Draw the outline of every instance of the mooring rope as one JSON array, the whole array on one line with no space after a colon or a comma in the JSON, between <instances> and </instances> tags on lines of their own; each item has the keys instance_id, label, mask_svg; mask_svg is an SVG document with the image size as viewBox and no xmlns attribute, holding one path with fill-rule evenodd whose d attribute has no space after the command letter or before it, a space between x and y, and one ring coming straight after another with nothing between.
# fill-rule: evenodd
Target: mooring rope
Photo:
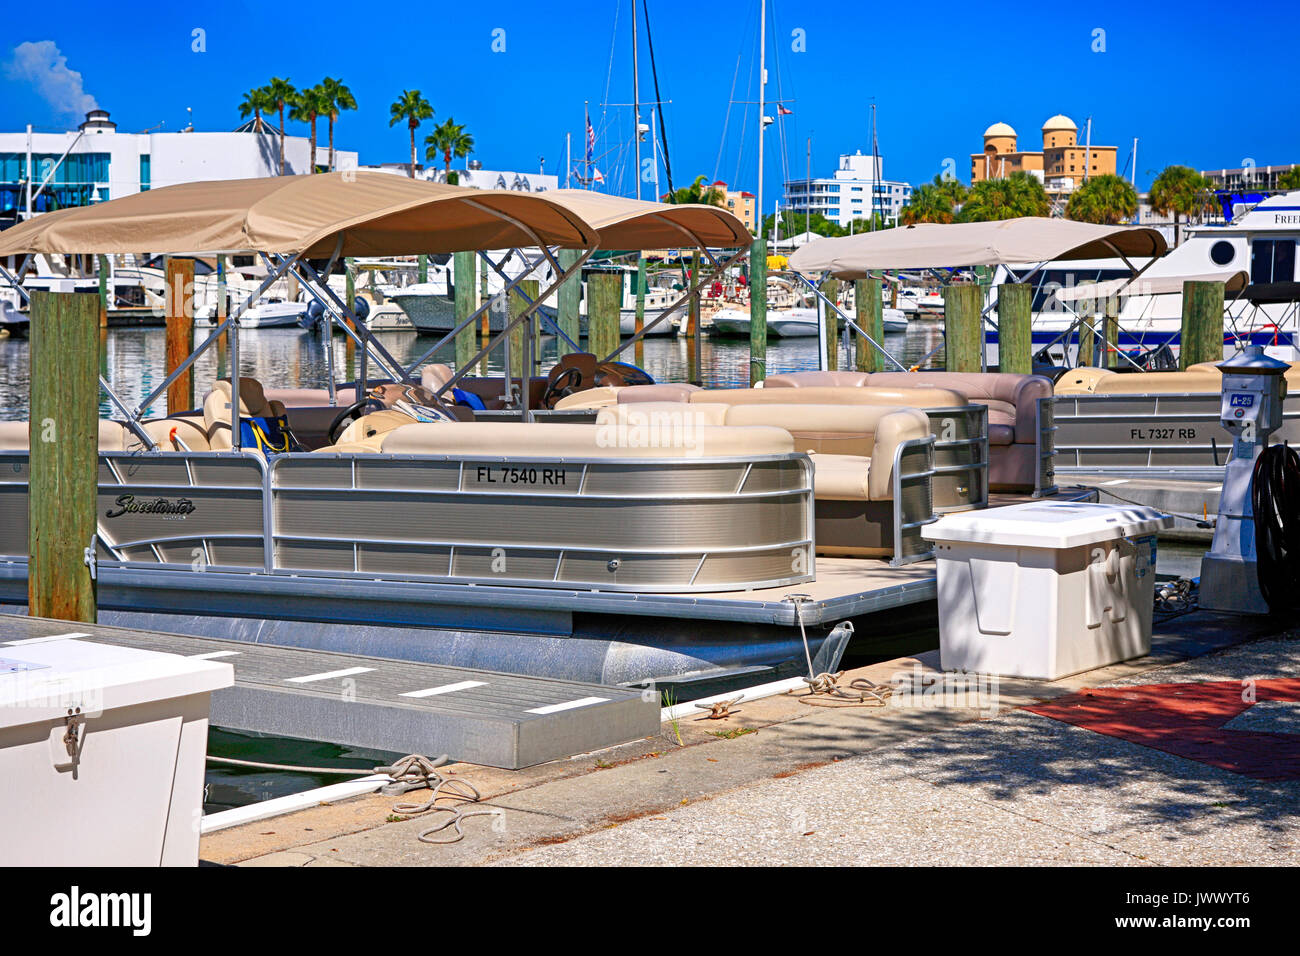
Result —
<instances>
[{"instance_id":1,"label":"mooring rope","mask_svg":"<svg viewBox=\"0 0 1300 956\"><path fill-rule=\"evenodd\" d=\"M376 768L375 772L388 774L394 781L381 789L381 794L394 795L427 788L431 791L429 798L421 803L397 803L391 808L393 813L408 816L415 816L423 814L445 813L450 815L444 822L421 831L417 836L418 841L437 845L455 843L464 838L463 821L472 816L501 816L504 812L499 808L468 810L464 806L481 803L481 793L470 782L444 776L438 769L450 761L447 754L442 755L435 760L413 754L402 758L391 766ZM450 827L454 828L455 837L451 839L431 839L432 835L443 831ZM451 805L437 805L438 800L452 800L460 803Z\"/></svg>"},{"instance_id":2,"label":"mooring rope","mask_svg":"<svg viewBox=\"0 0 1300 956\"><path fill-rule=\"evenodd\" d=\"M844 672L815 674L804 622L802 615L802 605L809 597L803 594L792 594L784 598L794 605L808 668L808 676L801 678L809 688L809 693L798 698L799 702L813 706L833 707L842 706L884 706L894 690L893 685L880 685L866 678L857 678L850 682L848 690L857 691L856 695L847 691L837 684Z\"/></svg>"}]
</instances>

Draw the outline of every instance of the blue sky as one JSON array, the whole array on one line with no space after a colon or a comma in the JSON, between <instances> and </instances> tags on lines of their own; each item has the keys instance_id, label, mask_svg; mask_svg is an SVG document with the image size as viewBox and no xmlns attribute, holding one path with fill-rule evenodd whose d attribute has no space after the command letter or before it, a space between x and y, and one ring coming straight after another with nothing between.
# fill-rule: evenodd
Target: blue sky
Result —
<instances>
[{"instance_id":1,"label":"blue sky","mask_svg":"<svg viewBox=\"0 0 1300 956\"><path fill-rule=\"evenodd\" d=\"M1121 168L1137 136L1139 187L1170 162L1208 168L1300 162L1300 124L1295 123L1295 44L1300 28L1289 3L1265 0L1223 27L1225 7L1202 1L1149 5L1101 0L1087 10L1058 10L1044 3L1006 3L979 13L970 3L880 4L774 0L769 29L769 99L783 94L794 112L785 118L785 167L794 178L804 176L806 137L813 135L813 175L828 175L839 152L870 151L869 108L874 97L887 177L927 181L950 159L963 180L986 125L1001 119L1018 129L1021 149L1041 149L1040 124L1062 111L1080 123L1093 116L1093 143L1117 146ZM327 74L349 83L361 108L340 121L338 146L360 151L363 164L406 159L406 129L388 127L388 106L403 88L419 88L436 108L435 121L452 116L474 134L484 167L528 170L564 171L564 133L572 131L575 157L581 153L584 100L603 135L596 151L614 192L634 189L626 143L632 119L624 104L631 100L630 0L587 0L581 3L445 3L272 5L235 2L196 7L155 5L138 15L105 16L104 4L64 0L56 17L19 18L0 49L0 130L67 128L73 117L67 88L15 71L11 49L21 42L51 41L99 105L110 110L122 130L181 129L189 106L201 131L233 128L242 92L276 74L308 86ZM727 101L756 99L757 0L716 0L709 4L648 0L676 185L702 174L754 189L756 107ZM768 128L767 208L784 174L781 138ZM654 97L641 20L642 100ZM194 28L205 30L206 52L192 52ZM495 30L504 30L505 52L493 52ZM805 51L795 52L796 31L803 31Z\"/></svg>"}]
</instances>

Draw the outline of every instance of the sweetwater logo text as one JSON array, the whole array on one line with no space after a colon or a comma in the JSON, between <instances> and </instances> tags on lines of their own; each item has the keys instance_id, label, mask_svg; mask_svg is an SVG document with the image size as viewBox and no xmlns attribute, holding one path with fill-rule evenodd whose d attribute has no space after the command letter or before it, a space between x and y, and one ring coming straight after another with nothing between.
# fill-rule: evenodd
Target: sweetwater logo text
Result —
<instances>
[{"instance_id":1,"label":"sweetwater logo text","mask_svg":"<svg viewBox=\"0 0 1300 956\"><path fill-rule=\"evenodd\" d=\"M151 893L82 893L75 884L68 893L56 893L51 898L50 924L54 927L76 928L80 927L93 928L110 927L131 929L134 936L148 936L151 931Z\"/></svg>"},{"instance_id":2,"label":"sweetwater logo text","mask_svg":"<svg viewBox=\"0 0 1300 956\"><path fill-rule=\"evenodd\" d=\"M136 499L134 495L126 494L118 497L114 505L105 512L105 517L113 518L128 514L144 514L158 516L168 520L182 520L196 509L194 503L186 498L180 498L174 501L167 498Z\"/></svg>"}]
</instances>

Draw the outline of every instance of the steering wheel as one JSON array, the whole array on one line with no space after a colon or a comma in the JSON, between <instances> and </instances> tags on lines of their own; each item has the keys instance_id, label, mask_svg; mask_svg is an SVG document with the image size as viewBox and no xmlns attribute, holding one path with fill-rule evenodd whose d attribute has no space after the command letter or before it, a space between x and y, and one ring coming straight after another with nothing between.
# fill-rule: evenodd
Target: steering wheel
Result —
<instances>
[{"instance_id":1,"label":"steering wheel","mask_svg":"<svg viewBox=\"0 0 1300 956\"><path fill-rule=\"evenodd\" d=\"M576 367L569 367L560 373L555 380L547 385L542 397L542 404L548 408L552 408L553 402L573 393L582 380L582 374L580 369Z\"/></svg>"},{"instance_id":2,"label":"steering wheel","mask_svg":"<svg viewBox=\"0 0 1300 956\"><path fill-rule=\"evenodd\" d=\"M369 406L374 405L380 409L387 407L379 400L371 396L367 396L344 409L334 418L327 430L327 434L330 445L337 444L339 436L346 426L362 416L363 411Z\"/></svg>"}]
</instances>

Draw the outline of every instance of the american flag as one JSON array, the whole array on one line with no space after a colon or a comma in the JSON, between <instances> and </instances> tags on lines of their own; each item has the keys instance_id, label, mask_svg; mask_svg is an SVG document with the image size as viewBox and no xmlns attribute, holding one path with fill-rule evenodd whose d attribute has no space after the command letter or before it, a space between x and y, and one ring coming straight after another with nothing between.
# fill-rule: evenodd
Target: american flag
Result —
<instances>
[{"instance_id":1,"label":"american flag","mask_svg":"<svg viewBox=\"0 0 1300 956\"><path fill-rule=\"evenodd\" d=\"M595 133L588 114L586 120L586 160L589 164L592 160L595 141Z\"/></svg>"},{"instance_id":2,"label":"american flag","mask_svg":"<svg viewBox=\"0 0 1300 956\"><path fill-rule=\"evenodd\" d=\"M793 110L788 108L783 105L778 104L778 115L793 115Z\"/></svg>"}]
</instances>

